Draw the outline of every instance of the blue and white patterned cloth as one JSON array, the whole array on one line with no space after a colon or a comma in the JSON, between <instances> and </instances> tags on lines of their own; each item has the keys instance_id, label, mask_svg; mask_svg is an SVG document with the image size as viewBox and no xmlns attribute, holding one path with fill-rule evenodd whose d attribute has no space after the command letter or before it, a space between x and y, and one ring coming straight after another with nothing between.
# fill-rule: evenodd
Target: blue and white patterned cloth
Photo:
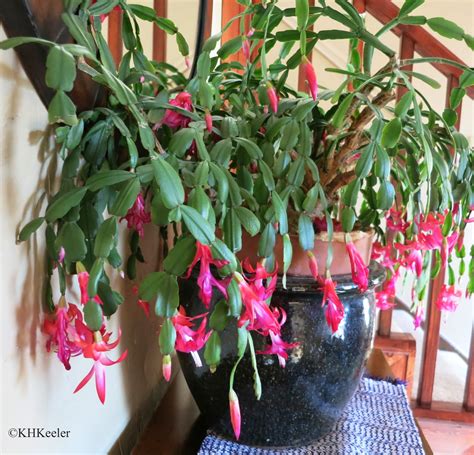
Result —
<instances>
[{"instance_id":1,"label":"blue and white patterned cloth","mask_svg":"<svg viewBox=\"0 0 474 455\"><path fill-rule=\"evenodd\" d=\"M422 442L409 405L404 385L381 380L363 378L354 396L345 409L340 419L335 425L332 432L309 445L304 447L279 449L273 448L267 449L247 446L230 441L211 434L204 439L198 455L357 455L424 455Z\"/></svg>"}]
</instances>

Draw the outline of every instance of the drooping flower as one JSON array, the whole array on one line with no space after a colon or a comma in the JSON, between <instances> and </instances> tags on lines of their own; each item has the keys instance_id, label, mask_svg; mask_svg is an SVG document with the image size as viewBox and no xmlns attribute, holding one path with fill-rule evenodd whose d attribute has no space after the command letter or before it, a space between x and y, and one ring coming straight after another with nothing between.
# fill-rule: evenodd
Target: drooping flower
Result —
<instances>
[{"instance_id":1,"label":"drooping flower","mask_svg":"<svg viewBox=\"0 0 474 455\"><path fill-rule=\"evenodd\" d=\"M164 355L162 361L162 371L164 379L168 382L169 382L171 378L172 368L172 364L170 355Z\"/></svg>"},{"instance_id":2,"label":"drooping flower","mask_svg":"<svg viewBox=\"0 0 474 455\"><path fill-rule=\"evenodd\" d=\"M385 282L381 291L375 293L376 303L377 307L382 310L386 310L394 307L395 290L396 282L399 276L399 271L397 271Z\"/></svg>"},{"instance_id":3,"label":"drooping flower","mask_svg":"<svg viewBox=\"0 0 474 455\"><path fill-rule=\"evenodd\" d=\"M395 232L399 232L405 234L406 230L409 228L410 224L406 219L406 217L402 216L402 211L396 211L395 209L391 208L386 215L385 219L386 217L387 228Z\"/></svg>"},{"instance_id":4,"label":"drooping flower","mask_svg":"<svg viewBox=\"0 0 474 455\"><path fill-rule=\"evenodd\" d=\"M149 319L150 315L150 306L149 302L138 298L137 303L137 304L144 312L147 318L148 317ZM133 294L134 294L138 296L138 287L137 285L133 285L132 290Z\"/></svg>"},{"instance_id":5,"label":"drooping flower","mask_svg":"<svg viewBox=\"0 0 474 455\"><path fill-rule=\"evenodd\" d=\"M421 276L423 267L423 256L421 251L415 249L410 252L404 259L403 265L408 269L412 270L419 277Z\"/></svg>"},{"instance_id":6,"label":"drooping flower","mask_svg":"<svg viewBox=\"0 0 474 455\"><path fill-rule=\"evenodd\" d=\"M238 440L240 436L241 426L241 416L239 403L237 395L232 388L229 393L229 401L230 417L232 426L236 439Z\"/></svg>"},{"instance_id":7,"label":"drooping flower","mask_svg":"<svg viewBox=\"0 0 474 455\"><path fill-rule=\"evenodd\" d=\"M214 265L219 268L224 267L228 262L224 260L213 259L211 250L209 246L199 243L201 242L196 241L196 254L191 264L188 269L187 278L189 278L194 267L200 261L200 269L197 283L200 289L199 296L204 305L209 308L213 292L213 287L216 287L227 298L227 293L226 288L227 286L225 281L216 279L211 273L210 266Z\"/></svg>"},{"instance_id":8,"label":"drooping flower","mask_svg":"<svg viewBox=\"0 0 474 455\"><path fill-rule=\"evenodd\" d=\"M58 263L61 264L63 263L65 256L65 251L64 247L61 246L59 250L58 257Z\"/></svg>"},{"instance_id":9,"label":"drooping flower","mask_svg":"<svg viewBox=\"0 0 474 455\"><path fill-rule=\"evenodd\" d=\"M278 111L278 96L275 88L269 83L268 82L267 89L267 96L269 100L271 110L275 113Z\"/></svg>"},{"instance_id":10,"label":"drooping flower","mask_svg":"<svg viewBox=\"0 0 474 455\"><path fill-rule=\"evenodd\" d=\"M282 340L281 335L270 330L269 333L271 341L271 344L266 346L264 350L256 352L259 354L266 355L277 355L280 365L283 369L286 365L286 361L288 357L287 350L295 348L299 343L288 343ZM282 327L286 321L286 312L282 309L279 310L275 309L277 313L281 313L280 327Z\"/></svg>"},{"instance_id":11,"label":"drooping flower","mask_svg":"<svg viewBox=\"0 0 474 455\"><path fill-rule=\"evenodd\" d=\"M316 281L320 281L321 277L319 275L318 264L316 258L313 253L313 252L308 250L307 252L309 269L313 277Z\"/></svg>"},{"instance_id":12,"label":"drooping flower","mask_svg":"<svg viewBox=\"0 0 474 455\"><path fill-rule=\"evenodd\" d=\"M128 211L124 217L120 218L121 222L124 218L127 222L128 229L133 229L137 231L140 237L143 237L144 233L144 225L151 222L151 213L147 210L145 206L145 202L143 194L140 192L137 197L132 207Z\"/></svg>"},{"instance_id":13,"label":"drooping flower","mask_svg":"<svg viewBox=\"0 0 474 455\"><path fill-rule=\"evenodd\" d=\"M210 133L212 133L213 125L213 121L212 116L209 111L206 110L205 116L205 120L207 131Z\"/></svg>"},{"instance_id":14,"label":"drooping flower","mask_svg":"<svg viewBox=\"0 0 474 455\"><path fill-rule=\"evenodd\" d=\"M318 89L317 78L316 73L313 66L309 60L305 56L302 63L303 67L303 73L308 84L309 88L312 98L316 101Z\"/></svg>"},{"instance_id":15,"label":"drooping flower","mask_svg":"<svg viewBox=\"0 0 474 455\"><path fill-rule=\"evenodd\" d=\"M81 298L81 304L84 305L89 301L88 288L89 278L89 274L86 270L81 272L77 273L78 281L80 290ZM97 302L102 305L103 303L98 295L93 298Z\"/></svg>"},{"instance_id":16,"label":"drooping flower","mask_svg":"<svg viewBox=\"0 0 474 455\"><path fill-rule=\"evenodd\" d=\"M74 329L73 322L76 317L81 318L83 317L75 305L71 304L67 307L63 296L55 310L53 318L48 318L44 320L42 328L43 333L49 337L46 342L46 349L49 353L53 349L57 354L58 358L67 370L70 370L70 358L81 353L81 348L74 343Z\"/></svg>"},{"instance_id":17,"label":"drooping flower","mask_svg":"<svg viewBox=\"0 0 474 455\"><path fill-rule=\"evenodd\" d=\"M398 261L393 257L392 253L392 249L390 245L384 246L379 242L374 242L372 250L371 258L390 270L393 273L395 273L395 268L398 264Z\"/></svg>"},{"instance_id":18,"label":"drooping flower","mask_svg":"<svg viewBox=\"0 0 474 455\"><path fill-rule=\"evenodd\" d=\"M422 305L421 304L417 306L415 313L414 322L414 326L415 330L420 327L422 323L424 320L424 309Z\"/></svg>"},{"instance_id":19,"label":"drooping flower","mask_svg":"<svg viewBox=\"0 0 474 455\"><path fill-rule=\"evenodd\" d=\"M436 305L440 311L444 310L447 311L454 312L457 308L460 299L462 295L461 291L456 289L454 285L450 286L446 285L443 285L438 297L436 301Z\"/></svg>"},{"instance_id":20,"label":"drooping flower","mask_svg":"<svg viewBox=\"0 0 474 455\"><path fill-rule=\"evenodd\" d=\"M339 325L342 320L344 316L344 307L341 302L336 292L335 285L331 277L326 277L324 284L322 306L324 307L326 304L326 320L328 325L334 334L338 329Z\"/></svg>"},{"instance_id":21,"label":"drooping flower","mask_svg":"<svg viewBox=\"0 0 474 455\"><path fill-rule=\"evenodd\" d=\"M94 363L91 369L87 374L80 382L74 391L75 394L79 391L95 376L96 390L100 401L104 404L106 395L106 384L105 367L114 365L124 360L127 355L127 349L122 353L118 359L114 361L109 358L105 353L114 349L119 344L121 335L120 330L116 341L109 343L111 333L92 332L80 320L76 320L75 326L76 330L75 344L81 348L84 357L92 359Z\"/></svg>"},{"instance_id":22,"label":"drooping flower","mask_svg":"<svg viewBox=\"0 0 474 455\"><path fill-rule=\"evenodd\" d=\"M244 310L238 322L239 328L248 322L247 329L256 331L267 337L271 329L275 333L280 333L280 326L276 314L272 312L266 301L271 298L276 286L277 276L277 268L272 272L268 274L263 265L259 264L256 269L254 277L244 277L239 273L235 271L234 275L238 283ZM270 277L270 283L265 286L264 281Z\"/></svg>"},{"instance_id":23,"label":"drooping flower","mask_svg":"<svg viewBox=\"0 0 474 455\"><path fill-rule=\"evenodd\" d=\"M171 128L179 128L177 127L186 128L191 121L190 117L188 117L174 110L166 109L162 124L169 126ZM178 107L187 111L192 111L192 97L190 93L183 91L178 94L175 98L169 101L170 105Z\"/></svg>"},{"instance_id":24,"label":"drooping flower","mask_svg":"<svg viewBox=\"0 0 474 455\"><path fill-rule=\"evenodd\" d=\"M436 214L430 213L426 216L422 215L417 223L418 228L419 230L417 238L418 242L412 246L427 250L439 250L441 257L442 265L446 266L449 255L452 251L457 242L458 236L457 230L447 237L443 237L442 228L446 218L444 214Z\"/></svg>"},{"instance_id":25,"label":"drooping flower","mask_svg":"<svg viewBox=\"0 0 474 455\"><path fill-rule=\"evenodd\" d=\"M365 264L360 254L353 243L354 242L346 242L346 249L349 256L351 266L352 278L354 283L358 286L360 291L364 293L367 289L368 285L369 269Z\"/></svg>"},{"instance_id":26,"label":"drooping flower","mask_svg":"<svg viewBox=\"0 0 474 455\"><path fill-rule=\"evenodd\" d=\"M212 332L210 331L206 334L207 313L192 317L188 317L183 307L180 307L177 314L171 319L176 332L176 338L175 349L178 351L191 354L195 362L197 367L201 367L202 363L200 358L198 352L206 343ZM202 318L200 325L196 330L193 330L194 324L192 321Z\"/></svg>"}]
</instances>

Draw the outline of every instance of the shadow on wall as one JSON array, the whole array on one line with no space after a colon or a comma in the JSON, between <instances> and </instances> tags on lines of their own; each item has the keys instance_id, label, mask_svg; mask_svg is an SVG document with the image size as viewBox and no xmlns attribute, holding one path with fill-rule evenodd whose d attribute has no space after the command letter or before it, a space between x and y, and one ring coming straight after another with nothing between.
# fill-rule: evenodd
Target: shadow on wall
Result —
<instances>
[{"instance_id":1,"label":"shadow on wall","mask_svg":"<svg viewBox=\"0 0 474 455\"><path fill-rule=\"evenodd\" d=\"M115 340L119 326L123 332L120 347L111 355L115 359L122 350L128 349L128 358L119 365L111 368L122 369L122 393L126 403L128 424L112 449L110 453L129 453L136 441L136 437L148 422L153 412L167 388L161 374L161 358L158 342L159 321L152 310L149 320L137 303L137 298L132 291L132 283L124 279L114 270L112 282L114 288L124 294L125 300L109 324ZM39 358L44 365L38 365L41 370L47 371L50 362L57 362L56 356L39 356L37 350L44 349L45 339L41 333L43 314L46 290L49 279L45 260L44 230L42 229L18 248L18 254L22 256L25 264L22 274L17 276L15 286L22 294L18 296L15 317L15 350L17 355L16 374L18 383L27 384L34 380L28 367L29 363L37 364ZM58 190L57 178L61 165L54 142L54 128L49 127L42 131L30 131L28 141L39 153L32 159L40 163L40 171L34 173L35 182L28 181L28 187L33 189L19 218L16 235L26 222L44 214L48 198ZM13 156L17 139L16 128L4 128L2 142L4 149L2 158L7 182L3 185L5 193L5 209L13 213L18 213L19 199L14 190L21 184L22 177L18 173L18 157ZM146 262L137 269L139 279L151 271L158 270L160 263L160 241L159 228L147 225L146 234L140 241ZM17 78L22 73L17 59L12 67L1 65L3 77L15 81L13 88L4 98L9 118L21 120L21 113L17 100L22 89L31 85L25 78ZM74 278L68 282L68 301L77 302L77 284ZM126 262L128 250L128 241L120 245ZM122 221L121 237L125 238L128 234ZM58 289L56 277L53 275L53 289ZM57 302L57 292L52 301ZM123 429L118 427L117 434Z\"/></svg>"}]
</instances>

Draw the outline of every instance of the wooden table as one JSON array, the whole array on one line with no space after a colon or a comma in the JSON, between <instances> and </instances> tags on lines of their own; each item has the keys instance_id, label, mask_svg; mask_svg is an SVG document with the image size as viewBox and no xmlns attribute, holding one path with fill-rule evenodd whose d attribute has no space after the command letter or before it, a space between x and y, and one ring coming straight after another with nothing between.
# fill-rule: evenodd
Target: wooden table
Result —
<instances>
[{"instance_id":1,"label":"wooden table","mask_svg":"<svg viewBox=\"0 0 474 455\"><path fill-rule=\"evenodd\" d=\"M179 372L133 451L133 455L195 455L199 448L206 434L206 427L200 416L199 410L192 397L184 379L182 372ZM382 352L378 349L374 349L371 354L367 363L367 373L372 376L394 378L393 374ZM427 455L433 454L419 426L418 426L425 451Z\"/></svg>"}]
</instances>

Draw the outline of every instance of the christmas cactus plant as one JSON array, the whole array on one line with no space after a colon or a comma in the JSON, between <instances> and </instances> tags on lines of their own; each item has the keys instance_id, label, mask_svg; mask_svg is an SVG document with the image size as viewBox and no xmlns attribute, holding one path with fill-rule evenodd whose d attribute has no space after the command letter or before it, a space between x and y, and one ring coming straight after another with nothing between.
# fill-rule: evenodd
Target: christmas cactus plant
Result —
<instances>
[{"instance_id":1,"label":"christmas cactus plant","mask_svg":"<svg viewBox=\"0 0 474 455\"><path fill-rule=\"evenodd\" d=\"M23 241L45 224L48 265L48 314L44 324L48 350L54 350L67 370L72 356L82 355L93 360L93 367L77 387L78 391L95 375L99 399L105 401L105 367L124 360L126 351L114 362L105 354L116 347L121 334L113 343L106 326L125 298L110 286L113 276L124 273L136 282L136 263L144 261L140 246L146 223L159 225L165 250L162 270L151 273L136 285L138 303L148 312L150 304L163 322L159 337L165 379L171 379L171 356L176 350L192 354L198 366L204 361L214 369L220 364L220 333L230 321L237 320L239 361L248 351L254 360L257 354L277 355L282 368L293 345L280 337L286 314L270 302L279 274L283 280L292 260L292 237L308 255L308 270L324 293L323 302L329 327L335 333L344 313L330 273L331 246L325 269L321 271L313 254L315 236L323 230L330 243L336 230L344 234L354 282L364 292L368 283L368 267L351 241L351 231L374 231L377 237L372 256L388 269L387 283L376 297L381 309L391 307L397 279L403 274L414 274L413 305L417 324L422 318L424 295L430 279L443 269L448 271L448 283L442 289L437 305L448 312L454 309L461 294L474 292L473 250L470 257L468 290L460 289L457 278L465 273L467 257L462 238L473 207L473 154L466 137L456 130L456 108L474 81L474 71L455 62L431 58L401 60L379 38L398 24L424 24L445 37L463 40L472 48L474 38L445 18L428 19L413 12L424 0L405 0L398 17L374 34L367 30L363 18L347 0L337 0L334 8L319 0L319 6L309 7L306 0L296 0L294 8L281 9L276 1L238 0L246 8L226 26L238 21L242 34L220 45L223 31L207 39L197 58L196 72L190 80L169 64L150 60L143 53L138 20L149 21L174 37L184 58L189 52L185 39L171 20L158 17L153 9L120 1L65 0L64 22L76 44L60 44L32 38L11 38L0 44L3 49L35 41L49 47L45 83L56 92L48 108L50 122L58 125L54 134L63 164L58 191L51 195L44 216L27 223L18 236ZM409 68L425 61L459 66L463 73L446 109L438 113L411 81L416 77L435 87L434 80ZM325 70L307 59L320 40L349 40L349 61L346 69L327 69L345 76L340 86L318 91L317 72ZM78 70L87 73L107 93L103 104L79 113L69 96ZM101 31L101 22L114 7L122 10L122 40L126 51L117 66ZM179 300L179 281L195 274L205 312L198 316L188 316ZM258 261L253 264L236 258L247 236L259 236ZM230 378L230 411L237 438L240 430L240 410L232 382L237 362ZM301 67L309 88L305 94L286 84L289 72ZM74 274L80 286L81 303L68 303L67 281ZM254 350L253 334L268 336L268 347L260 353ZM297 26L295 30L276 31L283 18L295 16ZM54 303L50 280L56 274L59 278L59 303ZM278 265L274 254L278 236L283 246L283 261ZM384 67L372 68L374 53L385 56ZM130 240L126 252L118 248L119 232ZM318 20L330 17L335 29L320 29ZM257 399L262 391L257 370L254 376ZM244 52L245 64L232 60L238 50ZM460 257L458 274L452 267L452 255ZM172 245L167 244L169 227L175 233ZM268 53L276 47L278 55L270 61ZM395 102L397 89L405 93ZM212 298L214 291L222 297L216 302Z\"/></svg>"}]
</instances>

